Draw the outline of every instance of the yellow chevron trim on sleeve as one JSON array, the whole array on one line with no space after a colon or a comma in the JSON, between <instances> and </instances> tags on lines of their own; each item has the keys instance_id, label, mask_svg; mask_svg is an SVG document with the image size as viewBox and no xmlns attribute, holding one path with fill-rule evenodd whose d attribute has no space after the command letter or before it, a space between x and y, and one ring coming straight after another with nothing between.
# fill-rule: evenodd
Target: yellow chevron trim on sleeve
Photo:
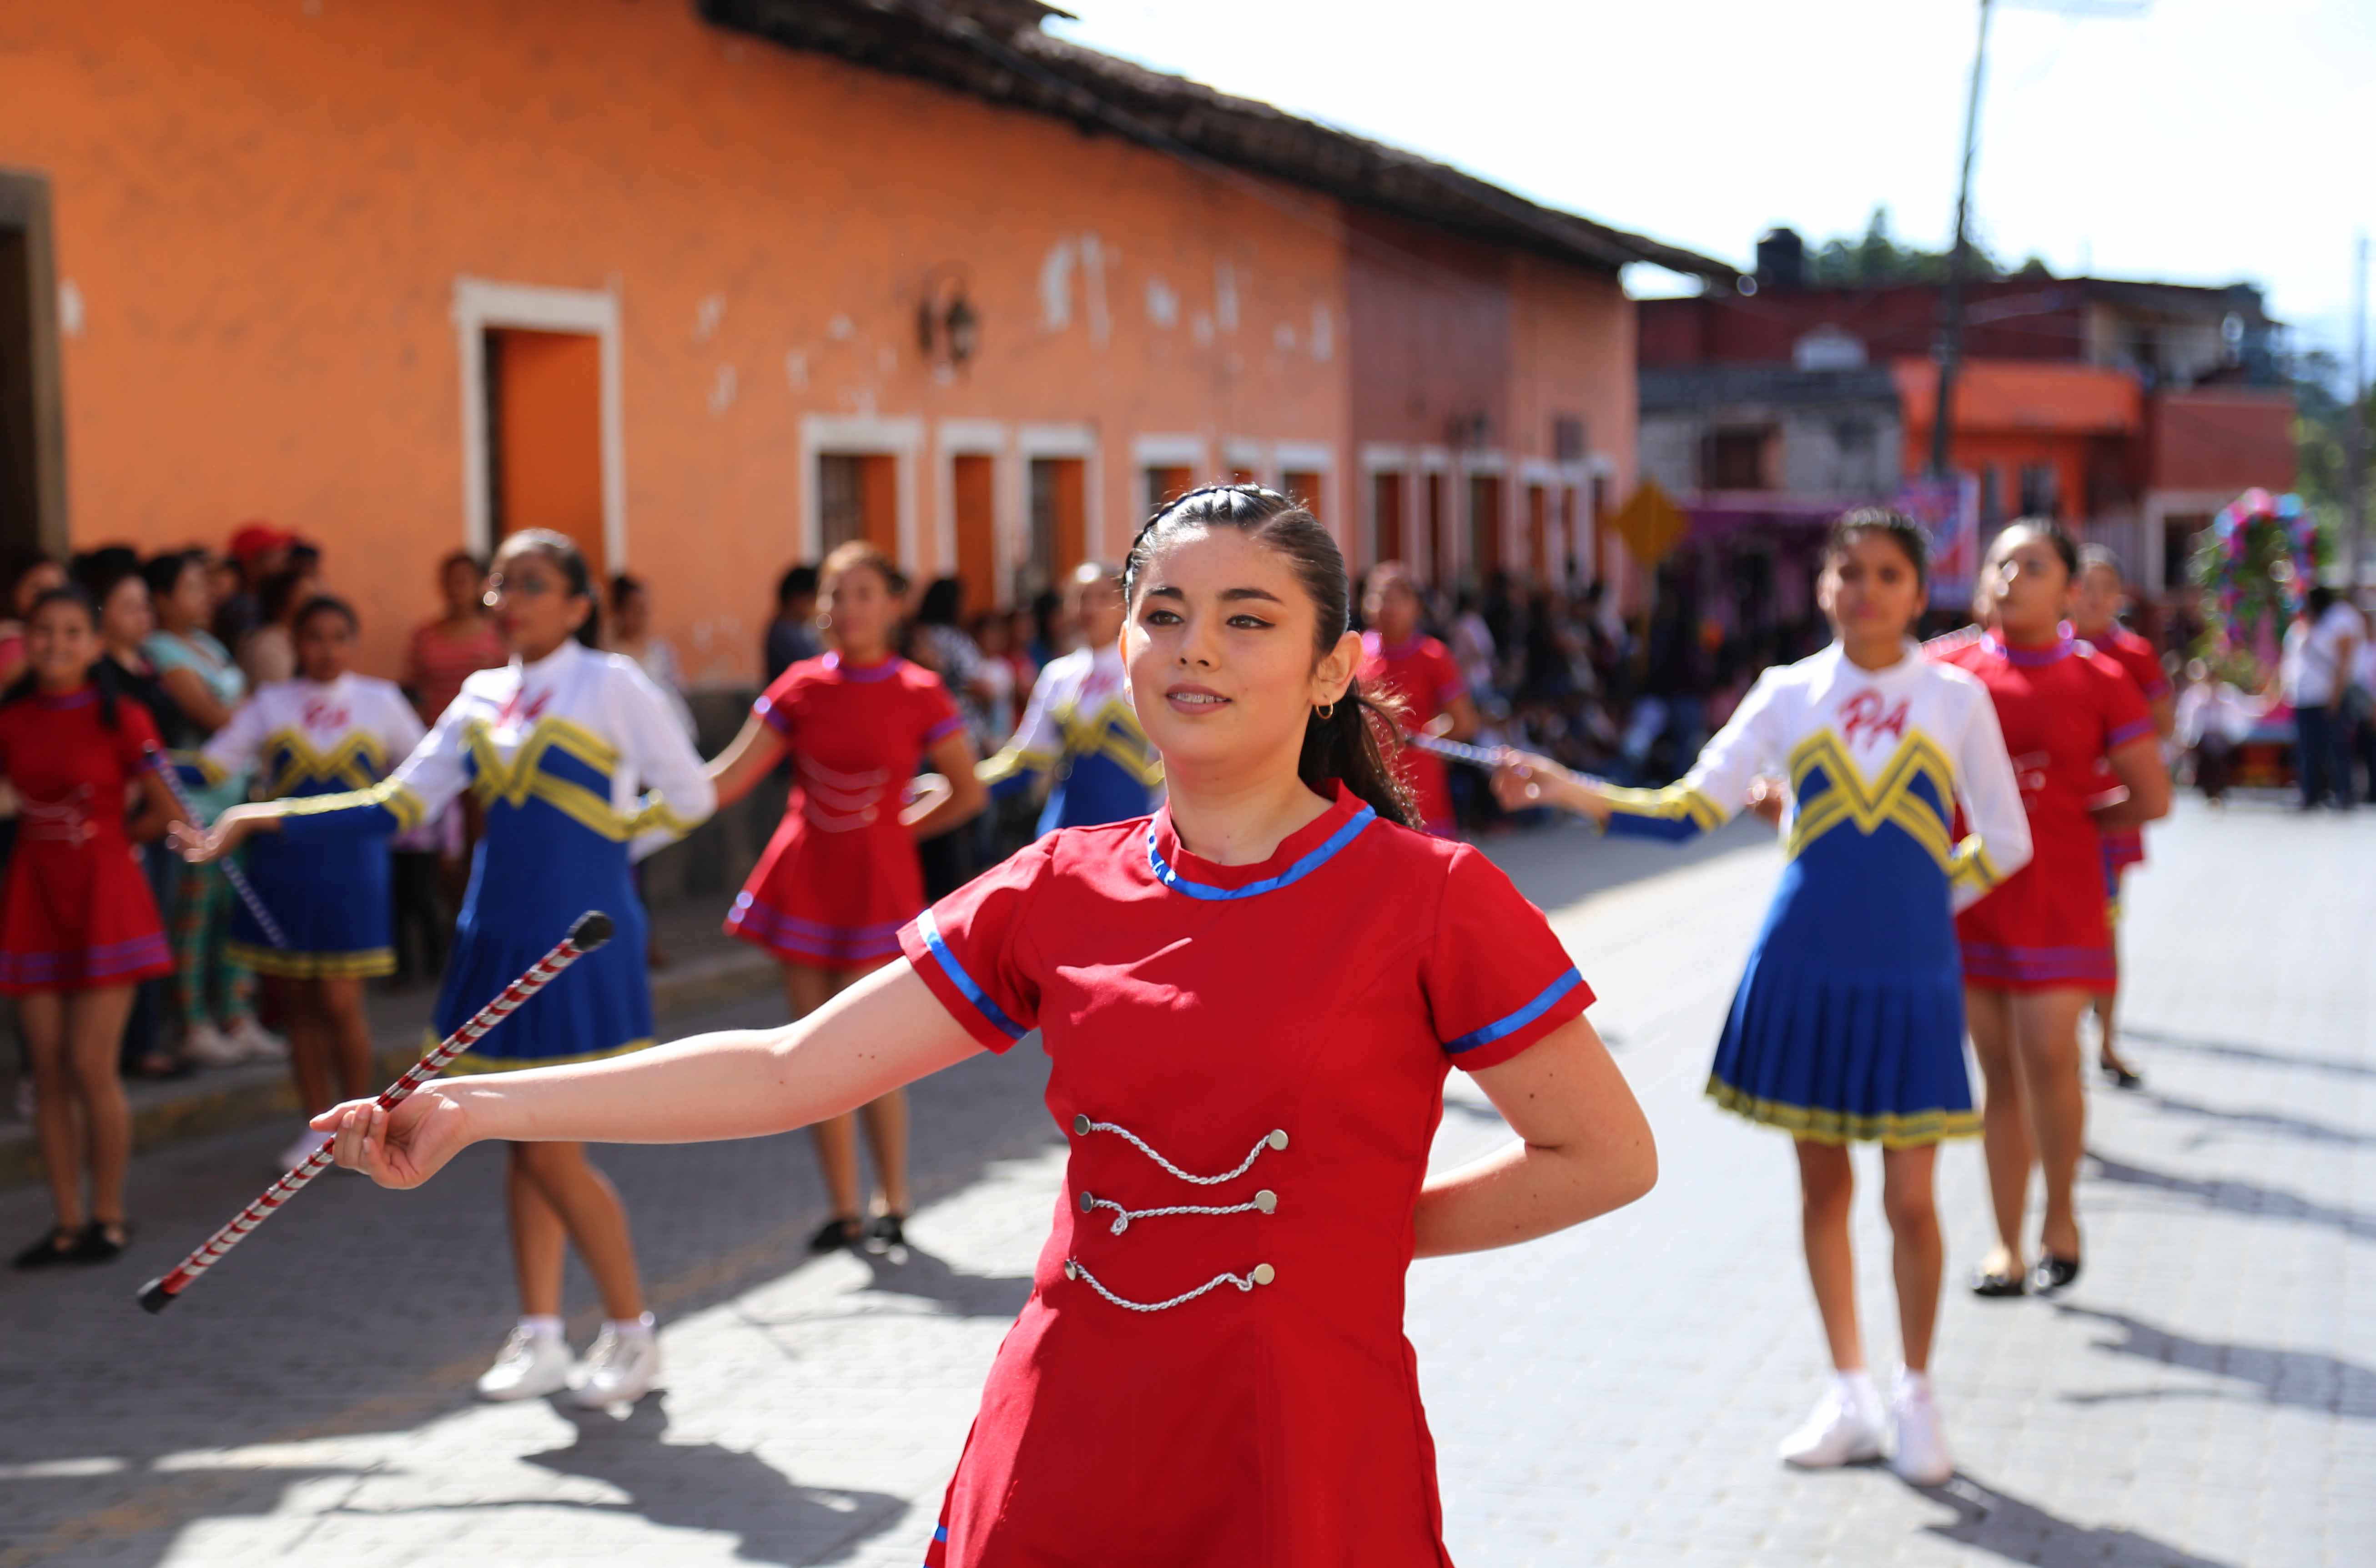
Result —
<instances>
[{"instance_id":1,"label":"yellow chevron trim on sleeve","mask_svg":"<svg viewBox=\"0 0 2376 1568\"><path fill-rule=\"evenodd\" d=\"M1710 831L1721 825L1725 814L1713 799L1698 790L1680 783L1654 790L1610 786L1601 791L1615 814L1665 821L1689 821L1701 832Z\"/></svg>"}]
</instances>

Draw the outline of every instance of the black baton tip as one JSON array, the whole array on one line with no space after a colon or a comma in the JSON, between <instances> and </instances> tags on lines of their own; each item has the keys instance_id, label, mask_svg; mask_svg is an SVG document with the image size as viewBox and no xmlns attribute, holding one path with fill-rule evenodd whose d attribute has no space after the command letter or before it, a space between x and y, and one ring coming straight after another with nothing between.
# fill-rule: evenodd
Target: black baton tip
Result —
<instances>
[{"instance_id":1,"label":"black baton tip","mask_svg":"<svg viewBox=\"0 0 2376 1568\"><path fill-rule=\"evenodd\" d=\"M164 1279L160 1277L151 1281L143 1287L138 1298L140 1305L151 1314L160 1313L175 1299L174 1295L164 1289Z\"/></svg>"},{"instance_id":2,"label":"black baton tip","mask_svg":"<svg viewBox=\"0 0 2376 1568\"><path fill-rule=\"evenodd\" d=\"M582 953L590 952L607 943L614 933L615 924L611 916L598 909L582 914L569 931L567 941Z\"/></svg>"}]
</instances>

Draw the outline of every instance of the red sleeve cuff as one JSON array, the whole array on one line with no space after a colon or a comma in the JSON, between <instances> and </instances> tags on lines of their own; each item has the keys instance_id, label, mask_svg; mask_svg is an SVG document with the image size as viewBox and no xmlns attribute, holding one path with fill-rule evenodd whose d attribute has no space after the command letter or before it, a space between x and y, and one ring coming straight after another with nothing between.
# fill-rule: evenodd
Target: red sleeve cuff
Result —
<instances>
[{"instance_id":1,"label":"red sleeve cuff","mask_svg":"<svg viewBox=\"0 0 2376 1568\"><path fill-rule=\"evenodd\" d=\"M929 909L897 932L901 947L912 968L944 1007L980 1046L993 1052L1004 1052L1029 1029L1015 1020L964 968L937 928L933 912Z\"/></svg>"},{"instance_id":2,"label":"red sleeve cuff","mask_svg":"<svg viewBox=\"0 0 2376 1568\"><path fill-rule=\"evenodd\" d=\"M1596 998L1576 969L1569 967L1531 1000L1494 1021L1444 1042L1443 1048L1455 1065L1471 1073L1509 1061L1541 1039L1582 1015Z\"/></svg>"}]
</instances>

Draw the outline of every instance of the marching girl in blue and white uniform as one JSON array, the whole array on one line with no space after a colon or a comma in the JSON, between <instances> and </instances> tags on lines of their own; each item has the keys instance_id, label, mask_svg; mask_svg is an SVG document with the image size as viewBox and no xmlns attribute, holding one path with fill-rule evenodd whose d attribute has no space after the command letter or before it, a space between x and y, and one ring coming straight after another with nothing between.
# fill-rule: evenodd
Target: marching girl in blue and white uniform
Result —
<instances>
[{"instance_id":1,"label":"marching girl in blue and white uniform","mask_svg":"<svg viewBox=\"0 0 2376 1568\"><path fill-rule=\"evenodd\" d=\"M362 996L364 979L392 973L389 833L363 833L321 843L262 837L247 850L247 874L290 946L277 947L243 902L232 907L227 951L234 962L262 976L280 992L297 1093L307 1116L340 1099L374 1093L371 1040ZM347 666L359 621L347 602L325 595L302 605L292 629L300 677L261 686L209 740L200 754L210 772L253 777L255 793L264 799L303 799L367 789L380 782L424 738L422 722L394 683L353 673ZM294 1170L326 1140L306 1131L282 1154L283 1168Z\"/></svg>"},{"instance_id":2,"label":"marching girl in blue and white uniform","mask_svg":"<svg viewBox=\"0 0 2376 1568\"><path fill-rule=\"evenodd\" d=\"M1954 1471L1926 1374L1944 1260L1931 1188L1938 1143L1979 1132L1964 1057L1963 978L1953 914L2029 861L2032 846L2017 783L1986 687L1964 672L1924 659L1907 635L1924 604L1925 539L1912 521L1883 508L1857 508L1837 520L1827 545L1818 596L1838 639L1817 656L1765 672L1682 781L1660 791L1618 790L1578 778L1544 758L1514 754L1495 778L1504 805L1562 804L1618 833L1681 841L1717 826L1758 795L1770 770L1790 780L1780 820L1788 861L1723 1028L1706 1093L1720 1105L1794 1136L1802 1187L1804 1248L1836 1376L1807 1421L1780 1445L1786 1463L1817 1468L1872 1458L1883 1451L1884 1411L1859 1344L1848 1223L1851 1142L1882 1144L1885 1205L1893 1232L1904 1363L1888 1412L1896 1469L1917 1484L1939 1484ZM1959 803L1971 832L1958 841L1954 826Z\"/></svg>"},{"instance_id":3,"label":"marching girl in blue and white uniform","mask_svg":"<svg viewBox=\"0 0 2376 1568\"><path fill-rule=\"evenodd\" d=\"M1004 749L980 764L977 774L999 800L1047 778L1053 779L1036 829L1039 836L1065 827L1102 825L1149 814L1162 800L1163 764L1143 731L1132 704L1118 643L1125 614L1119 577L1111 568L1090 562L1075 570L1070 585L1071 612L1083 646L1049 662L1034 684L1024 719Z\"/></svg>"},{"instance_id":4,"label":"marching girl in blue and white uniform","mask_svg":"<svg viewBox=\"0 0 2376 1568\"><path fill-rule=\"evenodd\" d=\"M579 913L599 908L617 921L617 937L563 973L540 996L455 1063L452 1073L491 1072L611 1056L649 1045L652 1028L645 914L630 882L630 855L672 839L712 813L715 796L699 758L665 699L631 659L593 649L594 592L583 557L564 536L538 529L511 535L496 553L485 597L513 657L506 666L472 674L426 738L389 778L363 790L234 807L191 856L214 859L255 832L278 830L292 849L380 836L414 826L468 789L486 814L434 1025L448 1033L555 943ZM659 1360L618 1194L574 1144L511 1144L506 1188L523 1316L478 1389L493 1399L537 1398L568 1386L589 1407L636 1400L657 1384ZM573 1241L598 1283L607 1323L585 1360L575 1366L560 1331L564 1246Z\"/></svg>"}]
</instances>

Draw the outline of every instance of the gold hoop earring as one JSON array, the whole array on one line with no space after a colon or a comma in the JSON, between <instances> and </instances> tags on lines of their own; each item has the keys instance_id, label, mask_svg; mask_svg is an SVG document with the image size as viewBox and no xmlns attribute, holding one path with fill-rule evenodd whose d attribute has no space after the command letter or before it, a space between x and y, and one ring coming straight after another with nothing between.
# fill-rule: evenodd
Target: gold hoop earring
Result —
<instances>
[{"instance_id":1,"label":"gold hoop earring","mask_svg":"<svg viewBox=\"0 0 2376 1568\"><path fill-rule=\"evenodd\" d=\"M1325 722L1332 719L1336 707L1334 702L1317 706L1314 711L1320 719Z\"/></svg>"}]
</instances>

